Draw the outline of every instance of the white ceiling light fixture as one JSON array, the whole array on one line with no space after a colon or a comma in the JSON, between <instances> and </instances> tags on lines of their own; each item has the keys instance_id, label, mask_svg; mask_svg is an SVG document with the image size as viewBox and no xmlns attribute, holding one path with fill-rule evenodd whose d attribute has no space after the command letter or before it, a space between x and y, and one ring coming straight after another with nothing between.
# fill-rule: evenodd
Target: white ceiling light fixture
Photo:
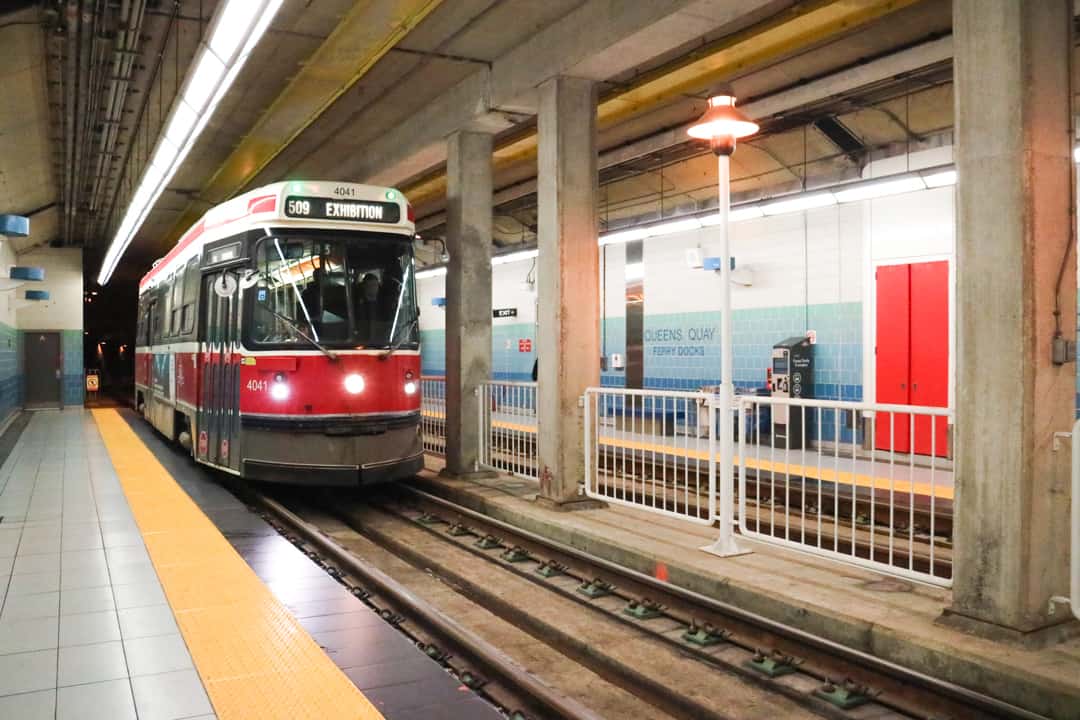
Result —
<instances>
[{"instance_id":1,"label":"white ceiling light fixture","mask_svg":"<svg viewBox=\"0 0 1080 720\"><path fill-rule=\"evenodd\" d=\"M777 215L831 206L837 204L837 200L833 193L828 191L801 193L789 198L782 198L766 202L760 205L761 212L767 216Z\"/></svg>"},{"instance_id":2,"label":"white ceiling light fixture","mask_svg":"<svg viewBox=\"0 0 1080 720\"><path fill-rule=\"evenodd\" d=\"M416 272L414 277L418 280L447 275L447 268L443 266L436 267L420 270Z\"/></svg>"},{"instance_id":3,"label":"white ceiling light fixture","mask_svg":"<svg viewBox=\"0 0 1080 720\"><path fill-rule=\"evenodd\" d=\"M935 188L951 186L956 184L957 177L957 173L955 169L950 168L948 169L939 169L929 172L923 173L922 178L927 188Z\"/></svg>"},{"instance_id":4,"label":"white ceiling light fixture","mask_svg":"<svg viewBox=\"0 0 1080 720\"><path fill-rule=\"evenodd\" d=\"M493 256L490 264L494 266L498 265L511 263L536 258L538 257L538 249L532 249Z\"/></svg>"},{"instance_id":5,"label":"white ceiling light fixture","mask_svg":"<svg viewBox=\"0 0 1080 720\"><path fill-rule=\"evenodd\" d=\"M614 232L600 236L599 243L601 246L606 245L620 244L646 238L649 232L642 228L637 228L628 230Z\"/></svg>"},{"instance_id":6,"label":"white ceiling light fixture","mask_svg":"<svg viewBox=\"0 0 1080 720\"><path fill-rule=\"evenodd\" d=\"M906 175L901 177L889 178L856 184L849 188L840 187L833 190L833 194L838 202L843 203L879 198L926 189L926 185L922 177L918 175Z\"/></svg>"},{"instance_id":7,"label":"white ceiling light fixture","mask_svg":"<svg viewBox=\"0 0 1080 720\"><path fill-rule=\"evenodd\" d=\"M164 130L136 189L107 251L97 278L101 286L109 281L127 248L159 196L184 160L280 7L284 0L223 0L210 24L209 41L201 44L191 66L180 94L174 102Z\"/></svg>"},{"instance_id":8,"label":"white ceiling light fixture","mask_svg":"<svg viewBox=\"0 0 1080 720\"><path fill-rule=\"evenodd\" d=\"M667 222L645 228L648 237L656 237L699 229L702 227L701 219L696 217L692 217Z\"/></svg>"}]
</instances>

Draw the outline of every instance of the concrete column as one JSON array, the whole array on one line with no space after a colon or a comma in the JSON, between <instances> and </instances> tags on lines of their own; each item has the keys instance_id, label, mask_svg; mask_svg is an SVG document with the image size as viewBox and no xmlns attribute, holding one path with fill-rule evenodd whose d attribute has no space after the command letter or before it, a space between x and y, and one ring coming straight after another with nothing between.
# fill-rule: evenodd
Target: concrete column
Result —
<instances>
[{"instance_id":1,"label":"concrete column","mask_svg":"<svg viewBox=\"0 0 1080 720\"><path fill-rule=\"evenodd\" d=\"M958 356L956 366L956 498L953 607L946 612L947 620L981 632L1036 643L1056 633L1032 633L1065 619L1067 611L1048 612L1049 597L1067 593L1070 452L1067 441L1055 449L1054 432L1070 430L1074 415L1076 363L1053 364L1052 341L1056 332L1075 340L1077 285L1070 93L1072 45L1072 0L954 0L957 201Z\"/></svg>"},{"instance_id":2,"label":"concrete column","mask_svg":"<svg viewBox=\"0 0 1080 720\"><path fill-rule=\"evenodd\" d=\"M583 409L578 402L587 386L600 384L599 303L599 264L597 214L598 178L596 136L596 93L593 81L558 76L540 85L538 180L538 233L539 255L538 288L538 438L540 497L559 506L577 499L577 486L584 476Z\"/></svg>"},{"instance_id":3,"label":"concrete column","mask_svg":"<svg viewBox=\"0 0 1080 720\"><path fill-rule=\"evenodd\" d=\"M479 450L478 385L490 379L492 342L492 273L490 264L492 243L492 135L485 133L461 131L449 136L447 168L447 250L450 256L446 281L446 430L447 434L445 475L468 476L478 471Z\"/></svg>"}]
</instances>

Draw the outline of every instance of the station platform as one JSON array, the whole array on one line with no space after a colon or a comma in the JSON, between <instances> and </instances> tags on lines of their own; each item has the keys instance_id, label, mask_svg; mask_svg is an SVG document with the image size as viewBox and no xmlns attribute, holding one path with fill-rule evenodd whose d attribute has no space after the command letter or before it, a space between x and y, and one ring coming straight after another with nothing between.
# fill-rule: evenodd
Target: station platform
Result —
<instances>
[{"instance_id":1,"label":"station platform","mask_svg":"<svg viewBox=\"0 0 1080 720\"><path fill-rule=\"evenodd\" d=\"M425 471L417 478L416 487L486 515L635 570L935 677L987 694L1052 718L1075 718L1080 707L1080 636L1039 650L978 637L939 623L943 610L952 603L948 589L911 582L740 537L739 544L750 553L724 559L699 550L716 539L716 529L614 504L604 508L559 512L534 502L539 484L529 479L501 475L492 479L459 480L441 477L442 460L429 454Z\"/></svg>"},{"instance_id":2,"label":"station platform","mask_svg":"<svg viewBox=\"0 0 1080 720\"><path fill-rule=\"evenodd\" d=\"M453 678L214 480L213 476L160 438L130 410L80 410L29 412L0 441L0 452L8 451L0 472L0 719L197 720L245 718L392 718L497 718L498 712Z\"/></svg>"}]
</instances>

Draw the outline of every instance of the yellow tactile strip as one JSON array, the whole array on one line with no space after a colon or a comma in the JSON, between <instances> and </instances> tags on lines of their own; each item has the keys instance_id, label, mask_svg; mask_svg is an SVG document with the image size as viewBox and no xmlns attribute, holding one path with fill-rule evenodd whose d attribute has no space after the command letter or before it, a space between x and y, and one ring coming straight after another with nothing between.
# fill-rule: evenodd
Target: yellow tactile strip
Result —
<instances>
[{"instance_id":1,"label":"yellow tactile strip","mask_svg":"<svg viewBox=\"0 0 1080 720\"><path fill-rule=\"evenodd\" d=\"M280 603L200 509L180 487L115 410L93 410L93 414L172 610L217 714L221 720L246 719L378 720L383 717Z\"/></svg>"}]
</instances>

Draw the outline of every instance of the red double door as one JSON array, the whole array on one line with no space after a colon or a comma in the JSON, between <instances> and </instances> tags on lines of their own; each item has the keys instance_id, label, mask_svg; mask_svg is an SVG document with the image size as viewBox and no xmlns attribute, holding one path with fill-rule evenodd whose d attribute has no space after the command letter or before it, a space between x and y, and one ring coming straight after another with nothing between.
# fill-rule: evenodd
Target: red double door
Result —
<instances>
[{"instance_id":1,"label":"red double door","mask_svg":"<svg viewBox=\"0 0 1080 720\"><path fill-rule=\"evenodd\" d=\"M876 274L876 394L878 403L939 407L948 407L949 329L949 270L947 260L921 263L878 266ZM942 416L916 415L912 424L911 415L899 413L892 415L879 413L875 422L875 447L884 450L947 457L947 420Z\"/></svg>"}]
</instances>

